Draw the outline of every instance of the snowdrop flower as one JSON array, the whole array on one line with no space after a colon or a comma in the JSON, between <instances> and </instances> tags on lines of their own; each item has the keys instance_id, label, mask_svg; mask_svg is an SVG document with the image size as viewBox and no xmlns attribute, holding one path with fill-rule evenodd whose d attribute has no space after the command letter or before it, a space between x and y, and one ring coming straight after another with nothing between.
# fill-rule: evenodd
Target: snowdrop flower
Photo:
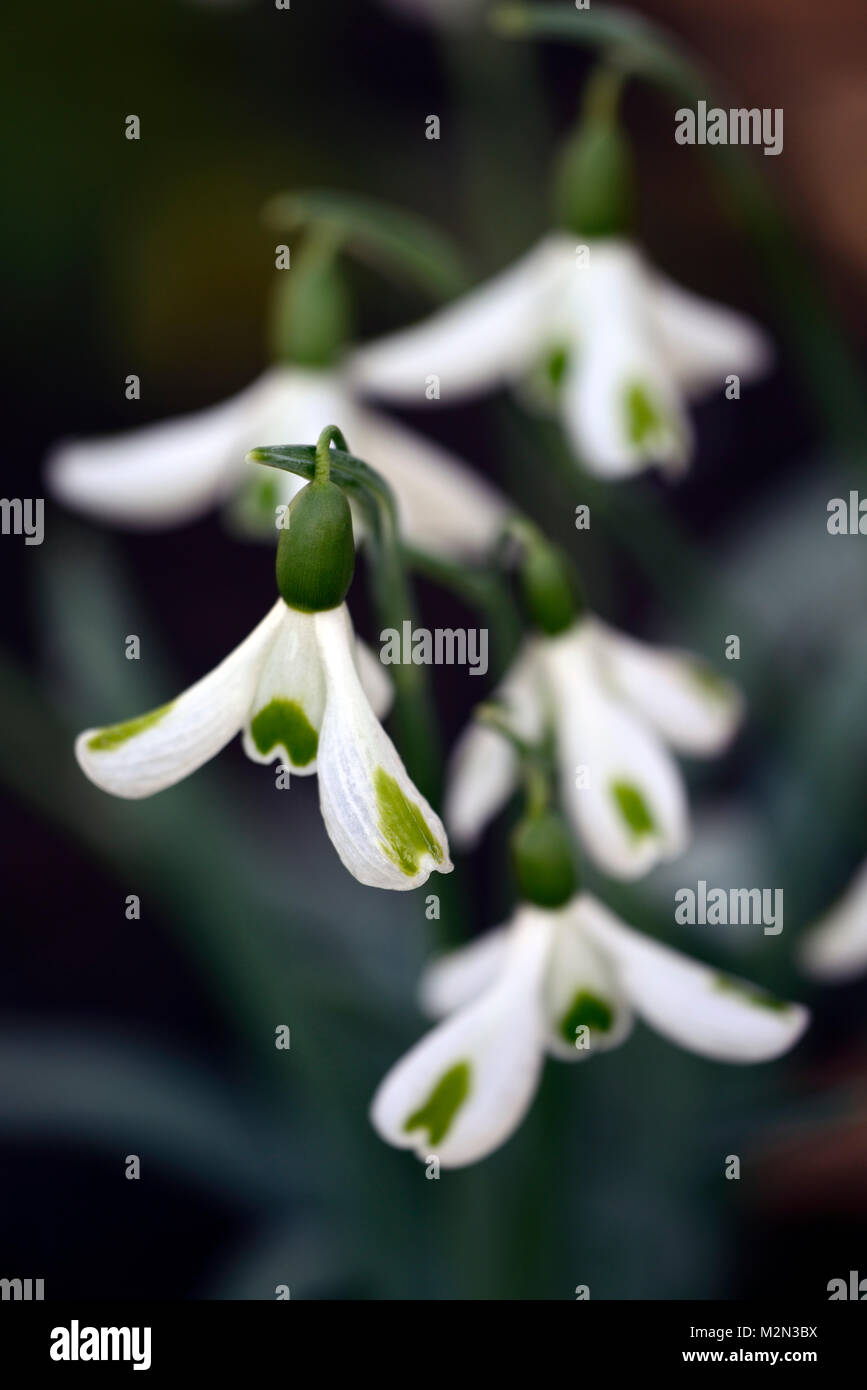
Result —
<instances>
[{"instance_id":1,"label":"snowdrop flower","mask_svg":"<svg viewBox=\"0 0 867 1390\"><path fill-rule=\"evenodd\" d=\"M683 290L648 265L636 245L619 237L577 246L574 236L553 232L509 270L420 325L358 349L351 363L356 386L392 402L419 403L425 399L425 385L432 375L439 378L440 399L448 404L503 384L546 388L578 459L593 473L613 478L627 477L655 464L672 474L684 470L690 458L693 437L685 402L723 386L731 373L744 382L764 372L770 356L762 333L744 317Z\"/></svg>"},{"instance_id":2,"label":"snowdrop flower","mask_svg":"<svg viewBox=\"0 0 867 1390\"><path fill-rule=\"evenodd\" d=\"M298 257L290 273L285 300L279 300L277 351L280 361L240 393L214 407L98 440L73 441L57 447L48 461L47 481L55 497L75 509L112 524L146 528L182 524L223 505L234 527L251 536L274 537L281 512L304 484L292 475L244 464L250 449L291 439L315 439L330 421L340 419L358 451L393 487L403 536L420 548L457 557L479 556L494 542L502 524L505 505L499 494L452 455L385 416L359 405L341 363L349 318L330 246L324 253L316 242Z\"/></svg>"},{"instance_id":3,"label":"snowdrop flower","mask_svg":"<svg viewBox=\"0 0 867 1390\"><path fill-rule=\"evenodd\" d=\"M488 1156L515 1131L531 1105L546 1055L575 1062L624 1042L637 1016L678 1045L712 1060L749 1064L774 1059L796 1044L809 1019L805 1008L779 1000L755 986L698 963L632 930L589 894L581 893L555 909L524 903L509 924L434 963L422 980L422 1003L428 1013L444 1020L416 1044L384 1078L372 1102L371 1119L380 1136L394 1146L412 1149L424 1160L435 1154L444 1167L461 1167Z\"/></svg>"},{"instance_id":4,"label":"snowdrop flower","mask_svg":"<svg viewBox=\"0 0 867 1390\"><path fill-rule=\"evenodd\" d=\"M655 464L672 474L686 468L693 443L686 402L709 391L722 391L730 374L747 381L765 371L771 356L764 334L745 317L681 289L649 265L628 234L633 220L632 154L614 119L621 78L603 71L590 86L584 117L561 158L556 197L558 226L509 269L419 325L359 349L351 361L356 386L389 401L421 402L429 397L427 382L439 378L439 400L451 403L500 385L519 385L558 414L577 457L590 471L611 478L627 477Z\"/></svg>"},{"instance_id":5,"label":"snowdrop flower","mask_svg":"<svg viewBox=\"0 0 867 1390\"><path fill-rule=\"evenodd\" d=\"M190 775L242 731L244 750L253 761L268 764L278 760L298 776L318 774L320 806L326 829L344 865L361 883L401 891L424 883L432 871L449 872L452 868L442 823L414 785L376 715L388 702L388 684L376 658L356 641L344 599L355 567L352 528L346 497L317 465L317 476L291 503L288 528L281 530L277 554L278 601L254 631L216 669L172 701L148 713L109 727L84 731L76 742L76 756L87 777L103 790L126 799L149 796Z\"/></svg>"},{"instance_id":6,"label":"snowdrop flower","mask_svg":"<svg viewBox=\"0 0 867 1390\"><path fill-rule=\"evenodd\" d=\"M738 691L691 655L677 650L654 648L618 632L585 611L577 611L552 547L543 547L544 583L525 587L538 632L528 639L494 696L517 736L535 745L552 732L562 801L581 844L604 872L623 879L637 878L684 849L689 833L687 800L682 776L670 749L699 757L719 754L733 737L741 718L742 701ZM519 766L515 749L494 730L475 720L460 738L451 760L444 816L455 844L472 848L487 822L502 808L517 785Z\"/></svg>"},{"instance_id":7,"label":"snowdrop flower","mask_svg":"<svg viewBox=\"0 0 867 1390\"><path fill-rule=\"evenodd\" d=\"M807 973L816 979L831 982L847 980L867 971L867 861L858 871L843 896L817 924L807 933L799 944L802 965Z\"/></svg>"}]
</instances>

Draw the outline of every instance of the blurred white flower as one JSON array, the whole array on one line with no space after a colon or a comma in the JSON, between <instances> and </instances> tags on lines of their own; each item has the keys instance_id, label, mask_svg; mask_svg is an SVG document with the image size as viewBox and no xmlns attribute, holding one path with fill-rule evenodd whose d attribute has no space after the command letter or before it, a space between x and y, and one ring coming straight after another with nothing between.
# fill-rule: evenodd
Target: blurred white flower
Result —
<instances>
[{"instance_id":1,"label":"blurred white flower","mask_svg":"<svg viewBox=\"0 0 867 1390\"><path fill-rule=\"evenodd\" d=\"M867 861L858 871L843 896L799 942L801 962L805 971L814 978L827 981L844 981L867 971Z\"/></svg>"},{"instance_id":2,"label":"blurred white flower","mask_svg":"<svg viewBox=\"0 0 867 1390\"><path fill-rule=\"evenodd\" d=\"M559 232L548 236L510 269L417 326L356 350L349 365L357 387L387 400L420 403L426 399L426 381L439 377L439 400L450 403L497 385L522 383L556 409L579 460L593 473L622 478L656 464L670 472L682 471L690 459L692 435L685 402L711 390L723 391L728 374L746 381L767 369L772 354L763 332L744 316L685 292L646 264L638 248L626 238L605 238L578 245L574 236Z\"/></svg>"},{"instance_id":3,"label":"blurred white flower","mask_svg":"<svg viewBox=\"0 0 867 1390\"><path fill-rule=\"evenodd\" d=\"M385 1076L371 1104L371 1119L377 1131L389 1144L414 1150L425 1161L434 1153L445 1167L465 1166L487 1156L513 1134L533 1100L546 1054L573 1062L620 1044L631 1031L634 1013L678 1045L714 1060L750 1064L776 1058L794 1045L805 1029L809 1013L800 1005L782 1002L757 987L693 961L629 928L593 897L583 893L556 911L523 905L509 924L433 964L422 981L422 1002L429 1014L446 1018L414 1046Z\"/></svg>"},{"instance_id":4,"label":"blurred white flower","mask_svg":"<svg viewBox=\"0 0 867 1390\"><path fill-rule=\"evenodd\" d=\"M530 638L494 696L518 737L535 744L553 729L562 803L584 848L606 873L629 880L648 872L657 862L680 854L688 838L688 805L681 773L667 746L698 757L719 754L734 736L742 715L742 699L737 689L688 653L650 647L612 629L594 617L584 616L559 636ZM451 759L444 816L456 845L471 848L487 822L503 807L517 783L519 767L515 749L497 731L475 722L462 734Z\"/></svg>"},{"instance_id":5,"label":"blurred white flower","mask_svg":"<svg viewBox=\"0 0 867 1390\"><path fill-rule=\"evenodd\" d=\"M376 657L355 639L346 605L312 613L297 611L280 598L257 628L217 668L166 705L123 723L82 733L75 744L78 761L91 782L113 795L132 799L150 796L188 776L216 754L241 730L245 752L257 763L279 761L298 775L318 773L320 806L326 829L344 865L360 882L381 888L410 889L426 881L431 871L448 872L452 869L444 826L411 781L400 758L378 720L390 701L390 685Z\"/></svg>"},{"instance_id":6,"label":"blurred white flower","mask_svg":"<svg viewBox=\"0 0 867 1390\"><path fill-rule=\"evenodd\" d=\"M459 557L481 555L497 538L506 509L499 493L451 455L383 415L357 405L340 371L292 367L272 367L244 391L215 407L106 438L66 443L56 448L48 462L48 482L53 495L75 509L107 522L139 528L182 524L227 501L236 525L252 534L275 537L276 509L287 502L305 485L302 478L243 462L253 447L315 441L328 423L339 419L352 449L385 478L395 492L403 538L423 549Z\"/></svg>"}]
</instances>

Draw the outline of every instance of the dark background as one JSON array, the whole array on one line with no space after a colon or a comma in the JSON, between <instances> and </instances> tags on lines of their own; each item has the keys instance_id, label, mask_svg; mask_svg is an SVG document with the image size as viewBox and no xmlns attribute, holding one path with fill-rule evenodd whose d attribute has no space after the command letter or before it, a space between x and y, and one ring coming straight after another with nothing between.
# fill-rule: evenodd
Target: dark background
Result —
<instances>
[{"instance_id":1,"label":"dark background","mask_svg":"<svg viewBox=\"0 0 867 1390\"><path fill-rule=\"evenodd\" d=\"M411 995L425 949L423 895L376 895L351 882L329 849L308 784L279 807L237 743L188 783L147 804L110 803L80 777L71 754L75 731L155 704L208 670L262 615L273 593L269 553L226 534L215 517L159 535L111 535L48 503L44 546L2 537L3 968L0 972L0 1276L45 1277L49 1297L271 1297L278 1282L300 1297L567 1297L584 1282L597 1298L823 1296L828 1279L867 1267L864 982L816 992L795 974L793 939L843 887L864 853L864 539L826 536L825 501L848 490L851 473L830 444L747 238L724 213L699 155L674 146L670 103L637 84L625 103L641 174L641 236L652 259L685 285L754 313L779 342L779 368L740 400L699 406L695 466L677 488L647 477L611 492L580 554L596 607L618 625L719 655L718 634L753 626L741 674L754 717L725 762L692 770L697 832L688 860L617 897L635 924L670 933L670 886L705 873L785 886L787 928L781 938L726 943L732 967L812 1002L817 1019L796 1056L768 1068L728 1069L688 1057L649 1033L587 1069L548 1067L541 1097L520 1135L486 1164L430 1184L413 1160L379 1145L364 1116L376 1080L420 1030ZM579 49L440 35L376 3L294 0L291 9L160 2L14 7L4 50L7 325L4 495L40 496L44 453L60 437L121 429L221 400L266 366L265 318L275 239L258 217L263 200L282 189L329 187L365 192L424 214L456 239L479 277L504 265L547 228L549 158L574 116L588 59ZM691 41L745 104L785 107L785 154L761 168L798 227L811 277L855 338L865 297L864 42L857 4L715 3L641 5ZM576 473L570 490L503 425L503 401L407 418L499 480L557 537L574 544L574 505L608 491ZM359 339L411 320L429 307L422 297L353 268ZM510 903L499 828L464 873L474 931L498 921ZM433 672L447 743L478 697L458 671ZM454 599L423 583L424 621L461 623ZM291 1024L293 1049L273 1059L273 1026ZM123 660L123 637L142 635L141 670ZM743 1156L741 1184L721 1181L725 1154ZM141 374L142 401L124 400L124 376ZM441 114L442 141L424 141L426 114ZM142 895L142 921L124 919L126 894ZM123 1178L128 1153L142 1155L142 1181ZM142 141L124 140L124 117L141 116Z\"/></svg>"}]
</instances>

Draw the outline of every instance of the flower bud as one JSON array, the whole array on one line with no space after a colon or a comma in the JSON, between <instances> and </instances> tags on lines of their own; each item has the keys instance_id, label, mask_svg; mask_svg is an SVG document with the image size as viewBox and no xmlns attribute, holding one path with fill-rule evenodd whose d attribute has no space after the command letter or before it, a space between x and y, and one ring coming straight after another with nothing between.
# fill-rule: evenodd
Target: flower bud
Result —
<instances>
[{"instance_id":1,"label":"flower bud","mask_svg":"<svg viewBox=\"0 0 867 1390\"><path fill-rule=\"evenodd\" d=\"M574 861L571 837L563 819L553 811L548 810L526 816L517 826L512 837L511 848L515 875L521 896L527 901L541 907L553 909L564 905L576 892L578 880Z\"/></svg>"},{"instance_id":2,"label":"flower bud","mask_svg":"<svg viewBox=\"0 0 867 1390\"><path fill-rule=\"evenodd\" d=\"M520 579L524 602L530 617L536 626L549 636L554 636L570 627L575 621L582 605L576 595L567 562L558 549L542 540L536 540L527 546L520 569Z\"/></svg>"},{"instance_id":3,"label":"flower bud","mask_svg":"<svg viewBox=\"0 0 867 1390\"><path fill-rule=\"evenodd\" d=\"M567 140L559 161L555 178L555 214L560 225L573 234L590 239L625 235L630 232L634 218L635 177L630 144L618 121L617 110L622 80L618 74L604 69L595 74L588 85L583 114L573 135Z\"/></svg>"},{"instance_id":4,"label":"flower bud","mask_svg":"<svg viewBox=\"0 0 867 1390\"><path fill-rule=\"evenodd\" d=\"M352 580L356 560L350 507L340 487L330 481L312 481L294 498L288 509L277 547L276 572L278 591L289 606L303 612L318 612L336 607L343 602Z\"/></svg>"}]
</instances>

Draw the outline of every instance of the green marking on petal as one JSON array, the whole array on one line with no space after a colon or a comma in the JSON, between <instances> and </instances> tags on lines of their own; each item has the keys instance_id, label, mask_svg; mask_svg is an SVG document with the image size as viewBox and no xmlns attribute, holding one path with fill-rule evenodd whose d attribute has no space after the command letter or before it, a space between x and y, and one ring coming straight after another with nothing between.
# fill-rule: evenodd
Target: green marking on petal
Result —
<instances>
[{"instance_id":1,"label":"green marking on petal","mask_svg":"<svg viewBox=\"0 0 867 1390\"><path fill-rule=\"evenodd\" d=\"M164 705L134 719L106 727L95 734L86 742L89 750L101 752L112 751L133 738L158 724L172 708L175 702L171 701Z\"/></svg>"},{"instance_id":2,"label":"green marking on petal","mask_svg":"<svg viewBox=\"0 0 867 1390\"><path fill-rule=\"evenodd\" d=\"M250 730L252 738L259 752L265 756L278 745L282 745L286 751L292 764L297 767L304 767L315 758L318 747L318 734L299 703L277 696L258 712L252 720Z\"/></svg>"},{"instance_id":3,"label":"green marking on petal","mask_svg":"<svg viewBox=\"0 0 867 1390\"><path fill-rule=\"evenodd\" d=\"M720 972L714 979L714 987L719 991L737 995L746 1002L756 1007L779 1013L788 1011L791 1005L786 1001L759 987Z\"/></svg>"},{"instance_id":4,"label":"green marking on petal","mask_svg":"<svg viewBox=\"0 0 867 1390\"><path fill-rule=\"evenodd\" d=\"M731 694L729 683L711 667L700 661L696 661L690 668L690 673L696 685L712 699L726 703L730 700Z\"/></svg>"},{"instance_id":5,"label":"green marking on petal","mask_svg":"<svg viewBox=\"0 0 867 1390\"><path fill-rule=\"evenodd\" d=\"M607 1001L587 990L580 990L576 994L569 1008L560 1022L560 1031L567 1043L574 1045L579 1027L587 1027L592 1031L605 1033L611 1030L614 1019L614 1010Z\"/></svg>"},{"instance_id":6,"label":"green marking on petal","mask_svg":"<svg viewBox=\"0 0 867 1390\"><path fill-rule=\"evenodd\" d=\"M416 875L424 855L430 855L438 865L443 860L443 850L428 826L418 806L407 798L395 778L379 766L374 775L374 788L376 796L380 832L385 853L408 878Z\"/></svg>"},{"instance_id":7,"label":"green marking on petal","mask_svg":"<svg viewBox=\"0 0 867 1390\"><path fill-rule=\"evenodd\" d=\"M627 385L625 392L625 406L628 438L633 445L640 446L651 442L665 429L665 420L643 385L638 382Z\"/></svg>"},{"instance_id":8,"label":"green marking on petal","mask_svg":"<svg viewBox=\"0 0 867 1390\"><path fill-rule=\"evenodd\" d=\"M619 781L611 784L611 790L619 811L637 839L655 832L655 822L644 797L637 787L627 782Z\"/></svg>"},{"instance_id":9,"label":"green marking on petal","mask_svg":"<svg viewBox=\"0 0 867 1390\"><path fill-rule=\"evenodd\" d=\"M256 508L264 517L268 515L273 522L279 500L279 494L277 481L271 474L255 481L255 488L251 490L251 500Z\"/></svg>"},{"instance_id":10,"label":"green marking on petal","mask_svg":"<svg viewBox=\"0 0 867 1390\"><path fill-rule=\"evenodd\" d=\"M545 375L552 386L556 388L560 386L566 374L570 359L568 347L561 346L552 351L545 362Z\"/></svg>"},{"instance_id":11,"label":"green marking on petal","mask_svg":"<svg viewBox=\"0 0 867 1390\"><path fill-rule=\"evenodd\" d=\"M418 1129L427 1129L429 1142L436 1145L445 1137L459 1108L469 1094L471 1071L469 1063L460 1062L443 1075L430 1094L426 1102L406 1120L403 1128L406 1134Z\"/></svg>"}]
</instances>

